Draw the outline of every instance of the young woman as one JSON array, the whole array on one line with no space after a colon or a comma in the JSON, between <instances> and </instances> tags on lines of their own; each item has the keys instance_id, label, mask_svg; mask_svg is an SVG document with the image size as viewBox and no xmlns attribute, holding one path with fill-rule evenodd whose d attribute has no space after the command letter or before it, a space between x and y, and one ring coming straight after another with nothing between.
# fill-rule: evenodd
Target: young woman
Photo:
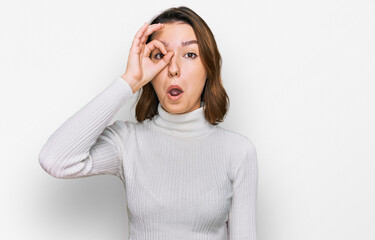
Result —
<instances>
[{"instance_id":1,"label":"young woman","mask_svg":"<svg viewBox=\"0 0 375 240\"><path fill-rule=\"evenodd\" d=\"M217 240L221 239L238 240L257 240L256 227L256 203L258 172L256 151L252 142L244 135L225 129L218 125L224 118L229 100L221 81L221 58L213 34L203 19L189 8L183 6L176 8L169 8L153 19L150 25L146 23L137 31L131 46L125 73L119 76L105 89L64 123L51 135L39 154L40 164L47 173L58 178L74 178L91 176L101 174L112 174L118 176L125 185L128 207L130 239L135 240L161 239L166 240L189 240L198 239ZM112 125L108 125L118 111L139 89L142 89L136 108L136 117L138 122L116 120Z\"/></svg>"}]
</instances>

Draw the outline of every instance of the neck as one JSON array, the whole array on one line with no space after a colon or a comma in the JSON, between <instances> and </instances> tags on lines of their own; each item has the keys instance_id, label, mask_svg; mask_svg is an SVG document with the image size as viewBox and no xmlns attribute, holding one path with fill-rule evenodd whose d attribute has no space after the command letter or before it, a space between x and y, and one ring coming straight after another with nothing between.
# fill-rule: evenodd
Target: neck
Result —
<instances>
[{"instance_id":1,"label":"neck","mask_svg":"<svg viewBox=\"0 0 375 240\"><path fill-rule=\"evenodd\" d=\"M176 114L170 113L163 109L159 101L158 110L158 115L154 115L153 122L156 130L169 135L181 138L197 138L205 136L213 130L214 126L206 121L203 108L204 106L203 102L201 102L201 106L199 108L187 113L180 114Z\"/></svg>"}]
</instances>

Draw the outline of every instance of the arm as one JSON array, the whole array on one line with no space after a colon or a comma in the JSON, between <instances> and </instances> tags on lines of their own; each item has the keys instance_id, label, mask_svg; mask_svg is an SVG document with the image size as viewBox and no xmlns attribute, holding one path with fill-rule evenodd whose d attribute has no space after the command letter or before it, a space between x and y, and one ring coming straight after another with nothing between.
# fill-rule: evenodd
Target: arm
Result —
<instances>
[{"instance_id":1,"label":"arm","mask_svg":"<svg viewBox=\"0 0 375 240\"><path fill-rule=\"evenodd\" d=\"M134 94L128 82L119 76L111 84L77 112L64 122L48 139L41 150L38 157L40 164L45 171L56 178L74 178L94 175L99 174L112 174L118 176L123 180L122 163L120 140L118 133L123 125L120 121L116 121L113 125L107 126L110 121L123 104L127 102Z\"/></svg>"},{"instance_id":2,"label":"arm","mask_svg":"<svg viewBox=\"0 0 375 240\"><path fill-rule=\"evenodd\" d=\"M256 206L257 192L258 172L257 157L254 145L249 141L247 141L246 153L244 157L240 162L239 166L236 168L233 183L233 189L232 204L227 223L229 240L257 240L256 219Z\"/></svg>"}]
</instances>

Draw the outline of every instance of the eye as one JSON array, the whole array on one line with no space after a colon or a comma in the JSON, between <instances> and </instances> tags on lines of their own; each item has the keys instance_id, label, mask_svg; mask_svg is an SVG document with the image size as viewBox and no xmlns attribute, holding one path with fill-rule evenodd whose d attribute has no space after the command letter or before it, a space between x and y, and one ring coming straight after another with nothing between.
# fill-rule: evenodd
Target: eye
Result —
<instances>
[{"instance_id":1,"label":"eye","mask_svg":"<svg viewBox=\"0 0 375 240\"><path fill-rule=\"evenodd\" d=\"M154 58L158 59L162 59L164 56L165 55L161 53L158 53L154 55ZM197 57L197 54L196 54L192 52L189 52L184 55L186 55L191 54L188 56L191 56L192 53L194 56L195 57L189 57L189 58L194 59ZM162 56L159 58L158 56L161 54Z\"/></svg>"},{"instance_id":2,"label":"eye","mask_svg":"<svg viewBox=\"0 0 375 240\"><path fill-rule=\"evenodd\" d=\"M196 58L197 56L198 55L192 52L189 52L184 55L188 54L192 54L196 57L192 57L192 59Z\"/></svg>"},{"instance_id":3,"label":"eye","mask_svg":"<svg viewBox=\"0 0 375 240\"><path fill-rule=\"evenodd\" d=\"M154 55L154 58L158 59L162 59L164 55L162 53L158 53ZM159 58L157 57L159 54L163 55Z\"/></svg>"}]
</instances>

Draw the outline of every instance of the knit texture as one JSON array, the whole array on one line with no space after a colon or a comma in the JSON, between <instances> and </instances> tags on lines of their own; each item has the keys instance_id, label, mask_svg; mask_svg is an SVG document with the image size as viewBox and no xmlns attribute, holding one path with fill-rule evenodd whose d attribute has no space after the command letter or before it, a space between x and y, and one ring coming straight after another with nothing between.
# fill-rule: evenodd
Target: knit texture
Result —
<instances>
[{"instance_id":1,"label":"knit texture","mask_svg":"<svg viewBox=\"0 0 375 240\"><path fill-rule=\"evenodd\" d=\"M172 114L164 110L159 102L157 115L140 123L136 122L116 120L113 124L109 125L115 114L134 94L130 85L119 76L93 99L63 123L48 139L41 150L39 156L40 165L50 175L62 179L85 177L101 174L111 174L119 177L124 184L128 206L129 228L129 240L257 240L256 221L256 205L258 170L256 151L252 142L245 136L217 125L213 126L206 121L202 101L200 108L185 114Z\"/></svg>"}]
</instances>

